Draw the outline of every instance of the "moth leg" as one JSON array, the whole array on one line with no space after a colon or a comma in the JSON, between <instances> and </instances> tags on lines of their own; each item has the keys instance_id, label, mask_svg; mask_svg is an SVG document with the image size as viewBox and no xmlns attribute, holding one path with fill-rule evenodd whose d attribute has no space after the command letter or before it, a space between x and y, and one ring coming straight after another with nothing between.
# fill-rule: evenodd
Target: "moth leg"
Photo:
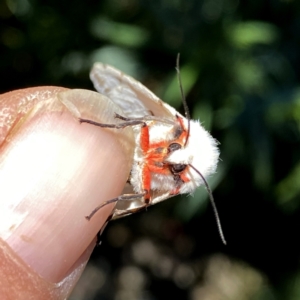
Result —
<instances>
[{"instance_id":1,"label":"moth leg","mask_svg":"<svg viewBox=\"0 0 300 300\"><path fill-rule=\"evenodd\" d=\"M103 207L107 205L112 203L116 203L119 201L125 201L142 198L144 197L145 193L140 193L142 194L125 194L115 198L109 200L104 202L100 205L95 208L89 215L85 217L88 221L89 220Z\"/></svg>"},{"instance_id":2,"label":"moth leg","mask_svg":"<svg viewBox=\"0 0 300 300\"><path fill-rule=\"evenodd\" d=\"M116 113L115 114L115 118L118 119L126 121L128 121L132 120L132 119L124 117Z\"/></svg>"},{"instance_id":3,"label":"moth leg","mask_svg":"<svg viewBox=\"0 0 300 300\"><path fill-rule=\"evenodd\" d=\"M112 203L116 203L119 201L123 201L141 198L145 195L143 194L125 194L107 201L103 203L97 207L92 211L90 215L86 216L86 220L90 220L96 212L106 205ZM103 233L104 230L113 217L114 211L112 211L112 212L108 217L105 222L102 228L98 231L96 245L99 246L101 245L101 237Z\"/></svg>"},{"instance_id":4,"label":"moth leg","mask_svg":"<svg viewBox=\"0 0 300 300\"><path fill-rule=\"evenodd\" d=\"M126 122L115 124L105 124L94 121L87 119L82 118L78 118L79 122L82 123L86 123L100 127L105 128L111 128L120 129L128 127L128 126L143 125L145 124L145 122L141 120L127 120Z\"/></svg>"},{"instance_id":5,"label":"moth leg","mask_svg":"<svg viewBox=\"0 0 300 300\"><path fill-rule=\"evenodd\" d=\"M115 114L115 118L118 119L125 121L140 121L145 123L148 122L157 122L174 126L174 125L178 125L178 121L174 122L174 121L169 119L157 117L155 116L154 115L152 111L149 111L149 114L144 115L143 117L129 118L122 116L116 113Z\"/></svg>"},{"instance_id":6,"label":"moth leg","mask_svg":"<svg viewBox=\"0 0 300 300\"><path fill-rule=\"evenodd\" d=\"M118 119L125 121L140 121L145 123L145 121L147 118L147 116L134 118L129 118L122 116L117 113L115 113L115 118Z\"/></svg>"},{"instance_id":7,"label":"moth leg","mask_svg":"<svg viewBox=\"0 0 300 300\"><path fill-rule=\"evenodd\" d=\"M140 119L147 118L150 116L148 115L153 116L154 116L154 113L150 110L146 111L149 113L147 114L146 115L144 110L142 111L136 111L137 114L141 113L140 114L144 113L145 115L144 117L132 118L130 119ZM115 113L115 118L121 119L124 120L129 120L129 118L124 117L120 115L117 113Z\"/></svg>"}]
</instances>

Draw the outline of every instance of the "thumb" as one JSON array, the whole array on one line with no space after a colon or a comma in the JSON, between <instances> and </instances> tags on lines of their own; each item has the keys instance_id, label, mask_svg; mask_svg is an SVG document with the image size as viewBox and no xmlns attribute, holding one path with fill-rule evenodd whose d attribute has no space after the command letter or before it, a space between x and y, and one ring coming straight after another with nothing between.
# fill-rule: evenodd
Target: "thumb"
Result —
<instances>
[{"instance_id":1,"label":"thumb","mask_svg":"<svg viewBox=\"0 0 300 300\"><path fill-rule=\"evenodd\" d=\"M0 96L0 299L65 299L73 288L83 270L95 243L94 237L103 225L113 209L113 205L108 205L101 209L89 222L84 217L102 202L118 196L122 191L130 170L132 151L131 128L119 131L106 130L87 124L80 124L74 117L74 112L88 118L108 123L114 123L113 115L119 110L108 99L98 93L82 90L70 90L54 87L41 87L15 91Z\"/></svg>"}]
</instances>

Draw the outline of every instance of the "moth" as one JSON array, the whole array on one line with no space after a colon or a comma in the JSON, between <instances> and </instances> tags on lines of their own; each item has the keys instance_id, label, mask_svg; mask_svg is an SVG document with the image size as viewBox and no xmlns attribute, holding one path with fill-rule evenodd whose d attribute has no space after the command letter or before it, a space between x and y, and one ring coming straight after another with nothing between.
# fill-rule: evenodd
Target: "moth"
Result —
<instances>
[{"instance_id":1,"label":"moth","mask_svg":"<svg viewBox=\"0 0 300 300\"><path fill-rule=\"evenodd\" d=\"M121 129L130 126L134 131L135 147L132 167L124 193L118 197L107 201L95 208L86 218L90 220L97 211L109 203L115 203L115 207L110 217L107 221L134 213L179 194L191 193L198 187L202 185L206 186L215 215L220 236L224 244L226 244L218 214L211 190L207 183L206 178L215 172L219 157L217 142L204 128L199 121L190 119L189 112L184 96L180 76L178 55L176 68L185 111L185 117L169 105L165 103L139 82L114 67L100 63L95 63L90 73L90 77L96 90L107 97L121 108L123 115L115 114L116 124L103 124L87 119L79 118L80 123L87 123L104 128L114 128Z\"/></svg>"}]
</instances>

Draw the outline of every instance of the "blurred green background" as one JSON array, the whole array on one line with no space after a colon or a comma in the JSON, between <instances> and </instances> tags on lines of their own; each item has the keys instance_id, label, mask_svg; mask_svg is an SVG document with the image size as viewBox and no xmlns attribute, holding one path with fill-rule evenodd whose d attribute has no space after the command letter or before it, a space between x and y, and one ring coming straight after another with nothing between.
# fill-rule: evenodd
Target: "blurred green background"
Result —
<instances>
[{"instance_id":1,"label":"blurred green background","mask_svg":"<svg viewBox=\"0 0 300 300\"><path fill-rule=\"evenodd\" d=\"M150 208L145 212L110 223L103 236L103 244L95 250L90 263L70 299L111 299L124 300L189 299L193 300L300 299L300 245L297 241L297 233L300 227L300 84L300 2L295 0L251 1L223 0L132 0L74 1L0 0L0 7L0 92L32 86L49 85L93 89L88 73L94 61L100 61L111 64L140 80L164 100L182 112L182 108L175 70L176 54L181 52L181 68L183 85L193 118L198 118L220 143L221 157L217 174L209 179L216 201L228 246L223 246L218 235L215 219L204 188L199 188L193 196L181 196Z\"/></svg>"}]
</instances>

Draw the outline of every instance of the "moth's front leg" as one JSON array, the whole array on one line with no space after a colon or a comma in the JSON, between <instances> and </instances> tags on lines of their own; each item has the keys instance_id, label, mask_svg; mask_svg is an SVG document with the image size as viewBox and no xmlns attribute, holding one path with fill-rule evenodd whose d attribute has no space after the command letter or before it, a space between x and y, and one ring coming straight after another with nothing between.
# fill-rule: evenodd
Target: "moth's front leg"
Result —
<instances>
[{"instance_id":1,"label":"moth's front leg","mask_svg":"<svg viewBox=\"0 0 300 300\"><path fill-rule=\"evenodd\" d=\"M132 120L129 119L124 122L115 124L106 124L102 123L87 119L82 118L78 118L79 122L82 123L86 123L100 127L104 128L121 129L131 126L141 125L145 124L145 122L141 120L136 120L132 119Z\"/></svg>"}]
</instances>

